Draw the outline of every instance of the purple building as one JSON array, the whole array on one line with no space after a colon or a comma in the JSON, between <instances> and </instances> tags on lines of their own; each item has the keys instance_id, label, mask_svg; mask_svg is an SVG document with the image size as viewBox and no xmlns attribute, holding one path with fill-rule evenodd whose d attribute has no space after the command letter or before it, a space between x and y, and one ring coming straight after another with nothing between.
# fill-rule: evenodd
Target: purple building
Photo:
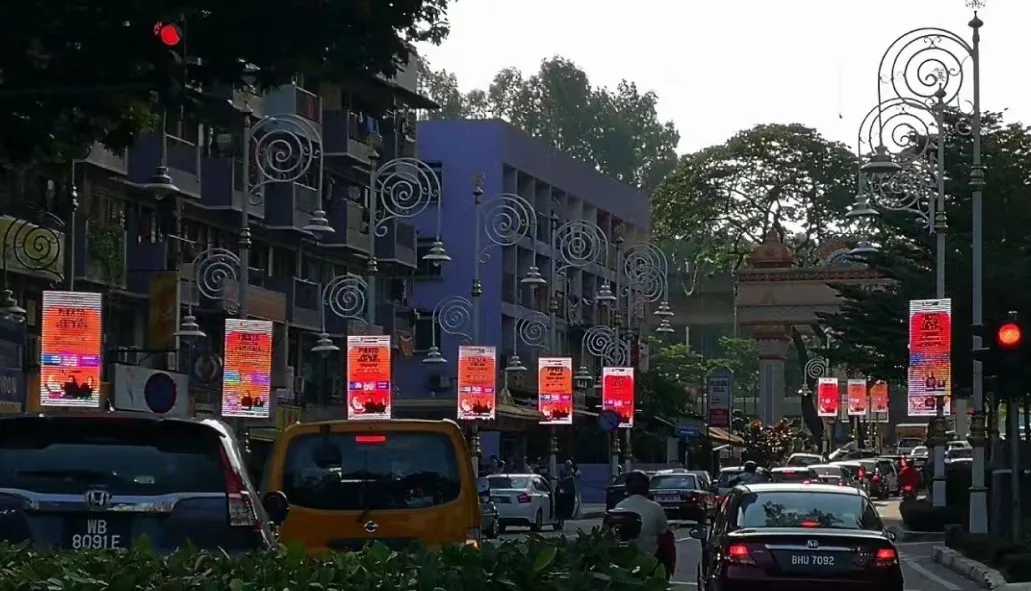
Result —
<instances>
[{"instance_id":1,"label":"purple building","mask_svg":"<svg viewBox=\"0 0 1031 591\"><path fill-rule=\"evenodd\" d=\"M440 172L443 215L440 234L453 261L437 267L423 263L415 276L414 303L420 313L412 355L398 360L394 373L398 387L397 416L456 417L457 350L461 343L471 343L471 339L453 332L472 334L471 321L456 329L448 325L447 318L432 320L432 309L448 296L470 296L475 271L474 232L480 232L480 245L490 244L484 229L492 220L478 222L474 200L474 179L483 174L483 208L500 194L517 194L532 206L537 221L527 232L533 236L511 246L495 246L479 269L483 290L480 300L479 344L496 346L499 354L499 388L504 384L501 369L515 352L530 371L509 374L508 388L513 397L498 412L497 430L519 432L536 423L536 359L541 350L517 335L519 320L533 318L539 323L549 312L548 302L555 288L561 305L556 317L558 349L551 354L580 356L580 337L585 328L608 319L605 311L583 302L591 300L604 282L613 282L616 256L614 246L595 263L569 270L565 281L551 282L551 215L556 214L560 224L568 220L584 220L598 224L611 246L617 233L629 244L645 241L650 228L648 200L644 195L551 148L501 120L425 121L418 127L418 156ZM483 455L500 454L517 457L516 442L486 433L483 438ZM418 222L420 258L429 247L437 225L436 215L427 212ZM534 265L550 283L534 290L519 282ZM422 364L428 350L435 344L448 362L440 364ZM545 331L539 343L550 341Z\"/></svg>"}]
</instances>

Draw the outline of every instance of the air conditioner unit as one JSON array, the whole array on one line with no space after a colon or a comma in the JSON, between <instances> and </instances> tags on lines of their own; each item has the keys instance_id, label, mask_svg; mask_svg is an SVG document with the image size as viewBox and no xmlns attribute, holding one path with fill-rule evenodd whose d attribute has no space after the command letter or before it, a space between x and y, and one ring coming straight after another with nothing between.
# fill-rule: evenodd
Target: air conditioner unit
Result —
<instances>
[{"instance_id":1,"label":"air conditioner unit","mask_svg":"<svg viewBox=\"0 0 1031 591\"><path fill-rule=\"evenodd\" d=\"M189 417L188 378L185 374L131 365L115 364L114 369L113 389L115 410L147 412L170 417Z\"/></svg>"}]
</instances>

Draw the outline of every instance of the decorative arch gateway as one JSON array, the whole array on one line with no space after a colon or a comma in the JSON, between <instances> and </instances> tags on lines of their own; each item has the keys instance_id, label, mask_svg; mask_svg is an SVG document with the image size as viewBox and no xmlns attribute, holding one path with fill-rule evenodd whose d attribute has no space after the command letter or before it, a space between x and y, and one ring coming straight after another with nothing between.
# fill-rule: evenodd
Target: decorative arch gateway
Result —
<instances>
[{"instance_id":1,"label":"decorative arch gateway","mask_svg":"<svg viewBox=\"0 0 1031 591\"><path fill-rule=\"evenodd\" d=\"M785 397L785 367L793 327L797 327L803 334L811 332L811 326L818 322L817 313L836 313L841 300L830 284L856 284L879 287L889 282L849 257L850 248L842 242L834 242L821 246L816 253L816 262L810 266L799 266L793 251L781 241L777 232L772 232L749 254L747 267L738 271L735 277L737 324L751 332L758 343L760 367L760 418L767 425L784 417Z\"/></svg>"}]
</instances>

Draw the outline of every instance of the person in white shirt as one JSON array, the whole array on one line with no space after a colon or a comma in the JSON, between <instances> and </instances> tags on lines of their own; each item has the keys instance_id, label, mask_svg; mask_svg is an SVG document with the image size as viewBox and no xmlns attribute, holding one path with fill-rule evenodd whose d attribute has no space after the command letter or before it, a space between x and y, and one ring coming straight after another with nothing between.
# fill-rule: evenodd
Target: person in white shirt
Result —
<instances>
[{"instance_id":1,"label":"person in white shirt","mask_svg":"<svg viewBox=\"0 0 1031 591\"><path fill-rule=\"evenodd\" d=\"M615 508L631 511L641 516L641 530L639 536L631 542L645 554L656 556L660 549L660 537L670 532L666 515L664 509L656 502L649 498L649 478L644 472L634 471L627 475L625 485L628 496L617 504Z\"/></svg>"}]
</instances>

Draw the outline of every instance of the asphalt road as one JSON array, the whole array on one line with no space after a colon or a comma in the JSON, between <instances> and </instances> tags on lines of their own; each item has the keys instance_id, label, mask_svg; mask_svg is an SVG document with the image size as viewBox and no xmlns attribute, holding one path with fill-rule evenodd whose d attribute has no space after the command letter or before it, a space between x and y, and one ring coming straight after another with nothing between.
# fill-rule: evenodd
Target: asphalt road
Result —
<instances>
[{"instance_id":1,"label":"asphalt road","mask_svg":"<svg viewBox=\"0 0 1031 591\"><path fill-rule=\"evenodd\" d=\"M974 591L980 589L976 584L934 563L930 557L931 547L941 542L901 542L897 544L901 557L906 587L906 591ZM677 569L671 585L674 590L696 588L696 580L700 549L699 542L688 536L689 524L678 525L676 529L678 554ZM543 536L574 535L579 529L587 530L600 525L600 520L593 519L567 522L562 532L545 531ZM883 515L897 514L898 500L876 502ZM515 528L502 535L502 539L518 539L528 534L528 528Z\"/></svg>"}]
</instances>

